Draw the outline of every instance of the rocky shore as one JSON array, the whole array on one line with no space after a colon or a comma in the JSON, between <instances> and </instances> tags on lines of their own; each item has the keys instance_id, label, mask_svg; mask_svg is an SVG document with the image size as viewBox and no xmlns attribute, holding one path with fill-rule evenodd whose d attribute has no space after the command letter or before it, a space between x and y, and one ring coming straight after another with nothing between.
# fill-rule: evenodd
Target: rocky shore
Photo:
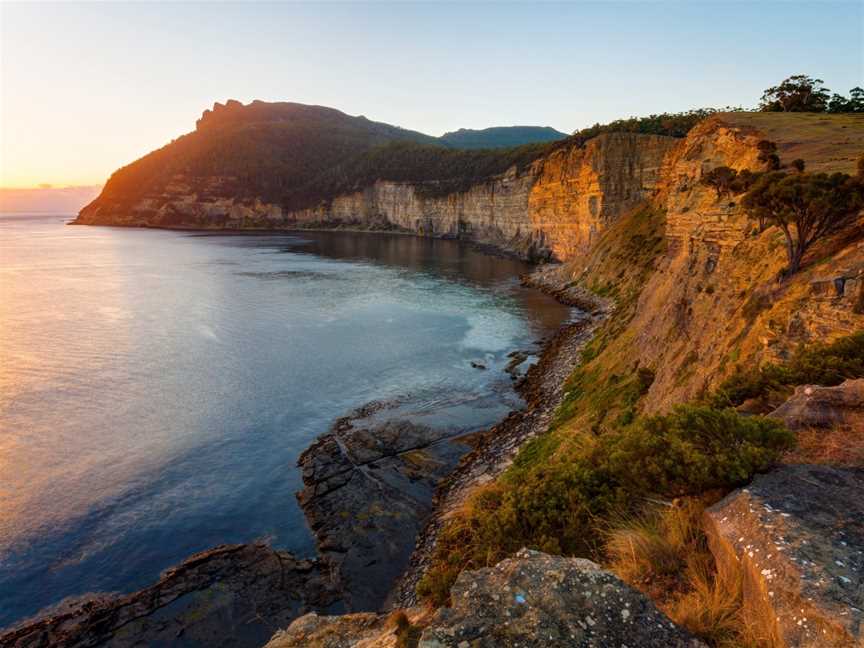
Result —
<instances>
[{"instance_id":1,"label":"rocky shore","mask_svg":"<svg viewBox=\"0 0 864 648\"><path fill-rule=\"evenodd\" d=\"M433 507L434 511L417 538L415 550L402 577L388 600L388 607L410 607L418 602L415 589L427 566L443 522L452 511L459 507L473 487L493 480L511 464L520 447L532 437L547 430L555 411L563 398L566 378L578 362L581 350L601 321L609 314L610 305L570 283L562 273L560 266L546 266L523 278L524 283L548 292L564 303L580 307L582 313L575 321L565 326L547 342L538 362L529 368L524 377L520 379L517 388L526 402L526 408L512 412L501 422L476 438L474 449L463 457L457 466L438 484Z\"/></svg>"},{"instance_id":2,"label":"rocky shore","mask_svg":"<svg viewBox=\"0 0 864 648\"><path fill-rule=\"evenodd\" d=\"M339 613L344 610L339 593L333 586L326 566L320 560L299 560L287 552L275 550L264 544L223 545L194 555L181 564L166 571L154 585L134 593L121 596L99 595L87 596L62 604L52 613L22 624L0 636L0 644L5 648L30 648L56 646L67 648L103 645L115 647L148 646L174 646L178 647L263 645L277 628L286 626L297 616L311 610Z\"/></svg>"}]
</instances>

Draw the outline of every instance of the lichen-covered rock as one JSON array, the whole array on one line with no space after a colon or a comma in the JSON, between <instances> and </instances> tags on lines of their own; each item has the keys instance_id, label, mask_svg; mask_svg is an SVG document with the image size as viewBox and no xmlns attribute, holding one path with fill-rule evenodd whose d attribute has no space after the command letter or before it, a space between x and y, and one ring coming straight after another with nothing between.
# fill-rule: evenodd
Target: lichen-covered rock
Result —
<instances>
[{"instance_id":1,"label":"lichen-covered rock","mask_svg":"<svg viewBox=\"0 0 864 648\"><path fill-rule=\"evenodd\" d=\"M660 613L649 599L591 561L553 556L523 549L514 558L503 561L493 568L462 573L451 590L453 608L442 608L421 637L418 648L505 648L510 646L531 647L586 647L629 646L633 648L693 648L704 645Z\"/></svg>"},{"instance_id":2,"label":"lichen-covered rock","mask_svg":"<svg viewBox=\"0 0 864 648\"><path fill-rule=\"evenodd\" d=\"M769 415L783 421L789 429L796 431L811 428L832 428L840 426L864 431L864 378L855 380L848 380L837 386L825 387L810 385L797 387L794 394L782 405Z\"/></svg>"},{"instance_id":3,"label":"lichen-covered rock","mask_svg":"<svg viewBox=\"0 0 864 648\"><path fill-rule=\"evenodd\" d=\"M778 645L805 648L849 648L864 645L864 470L808 465L789 465L758 477L746 488L734 492L706 512L706 523L711 547L721 569L743 569L746 608L767 627L762 629L771 634Z\"/></svg>"}]
</instances>

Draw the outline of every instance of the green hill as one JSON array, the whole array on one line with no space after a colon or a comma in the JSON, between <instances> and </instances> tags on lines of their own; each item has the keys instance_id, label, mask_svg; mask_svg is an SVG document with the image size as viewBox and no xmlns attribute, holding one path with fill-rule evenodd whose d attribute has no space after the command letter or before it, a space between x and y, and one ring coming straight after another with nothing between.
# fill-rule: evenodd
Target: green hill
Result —
<instances>
[{"instance_id":1,"label":"green hill","mask_svg":"<svg viewBox=\"0 0 864 648\"><path fill-rule=\"evenodd\" d=\"M526 126L514 126L510 127L493 127L480 130L464 129L446 133L438 140L450 148L471 149L506 148L532 144L552 142L564 139L569 136L550 127Z\"/></svg>"}]
</instances>

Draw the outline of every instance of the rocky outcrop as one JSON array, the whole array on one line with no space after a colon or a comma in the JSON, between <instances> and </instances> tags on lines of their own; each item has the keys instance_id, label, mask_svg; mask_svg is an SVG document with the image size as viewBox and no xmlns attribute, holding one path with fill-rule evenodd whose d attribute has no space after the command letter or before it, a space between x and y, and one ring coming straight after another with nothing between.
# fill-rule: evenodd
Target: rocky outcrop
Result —
<instances>
[{"instance_id":1,"label":"rocky outcrop","mask_svg":"<svg viewBox=\"0 0 864 648\"><path fill-rule=\"evenodd\" d=\"M840 427L851 429L864 430L864 379L848 380L837 386L827 387L812 385L800 386L796 388L794 394L782 405L769 415L783 421L790 430L798 431L813 428L830 429Z\"/></svg>"},{"instance_id":2,"label":"rocky outcrop","mask_svg":"<svg viewBox=\"0 0 864 648\"><path fill-rule=\"evenodd\" d=\"M706 512L706 525L711 546L720 569L743 570L745 607L751 610L755 621L774 640L771 645L807 648L852 648L864 644L864 475L864 469L838 469L825 466L790 465L758 477L746 488L734 492Z\"/></svg>"},{"instance_id":3,"label":"rocky outcrop","mask_svg":"<svg viewBox=\"0 0 864 648\"><path fill-rule=\"evenodd\" d=\"M317 439L299 458L304 485L298 499L317 541L319 553L326 562L349 610L378 610L394 582L402 573L412 551L417 534L431 511L435 486L453 467L469 447L452 439L453 431L435 429L405 420L387 418L388 404L375 402L336 422L330 432Z\"/></svg>"},{"instance_id":4,"label":"rocky outcrop","mask_svg":"<svg viewBox=\"0 0 864 648\"><path fill-rule=\"evenodd\" d=\"M246 544L219 547L194 555L178 566L167 570L155 585L130 595L89 597L69 603L36 621L24 623L0 636L0 645L11 648L108 646L119 648L147 645L198 648L208 646L261 646L272 634L274 626L286 625L295 617L309 610L338 612L343 609L337 592L319 561L297 560L290 554L259 544Z\"/></svg>"},{"instance_id":5,"label":"rocky outcrop","mask_svg":"<svg viewBox=\"0 0 864 648\"><path fill-rule=\"evenodd\" d=\"M415 645L419 648L557 648L596 648L608 646L627 646L643 648L706 648L703 643L672 623L649 599L591 561L550 555L524 549L492 568L463 572L451 590L452 606L433 613L424 607L411 608L391 615L359 614L328 616L309 614L294 621L287 629L276 634L266 648L364 648Z\"/></svg>"},{"instance_id":6,"label":"rocky outcrop","mask_svg":"<svg viewBox=\"0 0 864 648\"><path fill-rule=\"evenodd\" d=\"M442 608L422 634L417 648L458 648L469 646L480 648L533 647L570 647L629 646L645 648L694 648L704 645L660 613L649 599L591 561L543 554L523 549L512 558L503 561L493 568L462 572L451 591L452 607Z\"/></svg>"},{"instance_id":7,"label":"rocky outcrop","mask_svg":"<svg viewBox=\"0 0 864 648\"><path fill-rule=\"evenodd\" d=\"M640 293L628 334L633 336L633 353L641 365L655 368L655 379L641 406L648 412L664 411L679 403L690 401L709 391L737 366L782 361L800 344L824 343L864 328L858 269L864 268L864 224L819 243L802 271L780 283L778 278L787 263L782 234L777 227L760 232L741 205L741 195L719 196L700 182L704 173L719 166L759 171L758 144L765 134L747 124L747 115L717 115L700 123L664 157L657 190L650 202L665 214L664 253L656 261L651 274ZM578 255L569 264L574 279L585 275L585 257ZM789 139L796 137L793 117L787 127ZM842 295L833 279L843 279Z\"/></svg>"},{"instance_id":8,"label":"rocky outcrop","mask_svg":"<svg viewBox=\"0 0 864 648\"><path fill-rule=\"evenodd\" d=\"M459 238L485 244L531 259L545 258L550 253L541 231L532 227L528 215L528 198L536 176L533 168L521 173L514 168L503 175L472 187L466 191L443 196L427 197L420 184L380 180L360 192L336 197L316 208L287 213L283 224L296 227L353 227L365 229L396 229L425 236Z\"/></svg>"}]
</instances>

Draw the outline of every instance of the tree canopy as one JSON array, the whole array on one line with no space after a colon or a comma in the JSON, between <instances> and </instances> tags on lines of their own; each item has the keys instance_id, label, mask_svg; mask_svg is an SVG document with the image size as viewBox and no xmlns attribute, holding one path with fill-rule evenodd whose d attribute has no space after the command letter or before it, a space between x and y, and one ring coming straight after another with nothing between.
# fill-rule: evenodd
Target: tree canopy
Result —
<instances>
[{"instance_id":1,"label":"tree canopy","mask_svg":"<svg viewBox=\"0 0 864 648\"><path fill-rule=\"evenodd\" d=\"M764 91L760 104L760 112L819 112L842 113L857 113L864 112L864 89L857 87L850 89L848 98L838 93L833 93L823 85L824 80L799 74L791 76L784 80L779 85L768 88Z\"/></svg>"},{"instance_id":2,"label":"tree canopy","mask_svg":"<svg viewBox=\"0 0 864 648\"><path fill-rule=\"evenodd\" d=\"M853 221L864 204L864 183L860 178L841 173L830 174L801 172L789 174L778 171L763 174L748 192L742 203L752 216L763 222L778 226L783 232L786 240L788 264L787 275L798 271L805 253L815 241L841 229Z\"/></svg>"}]
</instances>

